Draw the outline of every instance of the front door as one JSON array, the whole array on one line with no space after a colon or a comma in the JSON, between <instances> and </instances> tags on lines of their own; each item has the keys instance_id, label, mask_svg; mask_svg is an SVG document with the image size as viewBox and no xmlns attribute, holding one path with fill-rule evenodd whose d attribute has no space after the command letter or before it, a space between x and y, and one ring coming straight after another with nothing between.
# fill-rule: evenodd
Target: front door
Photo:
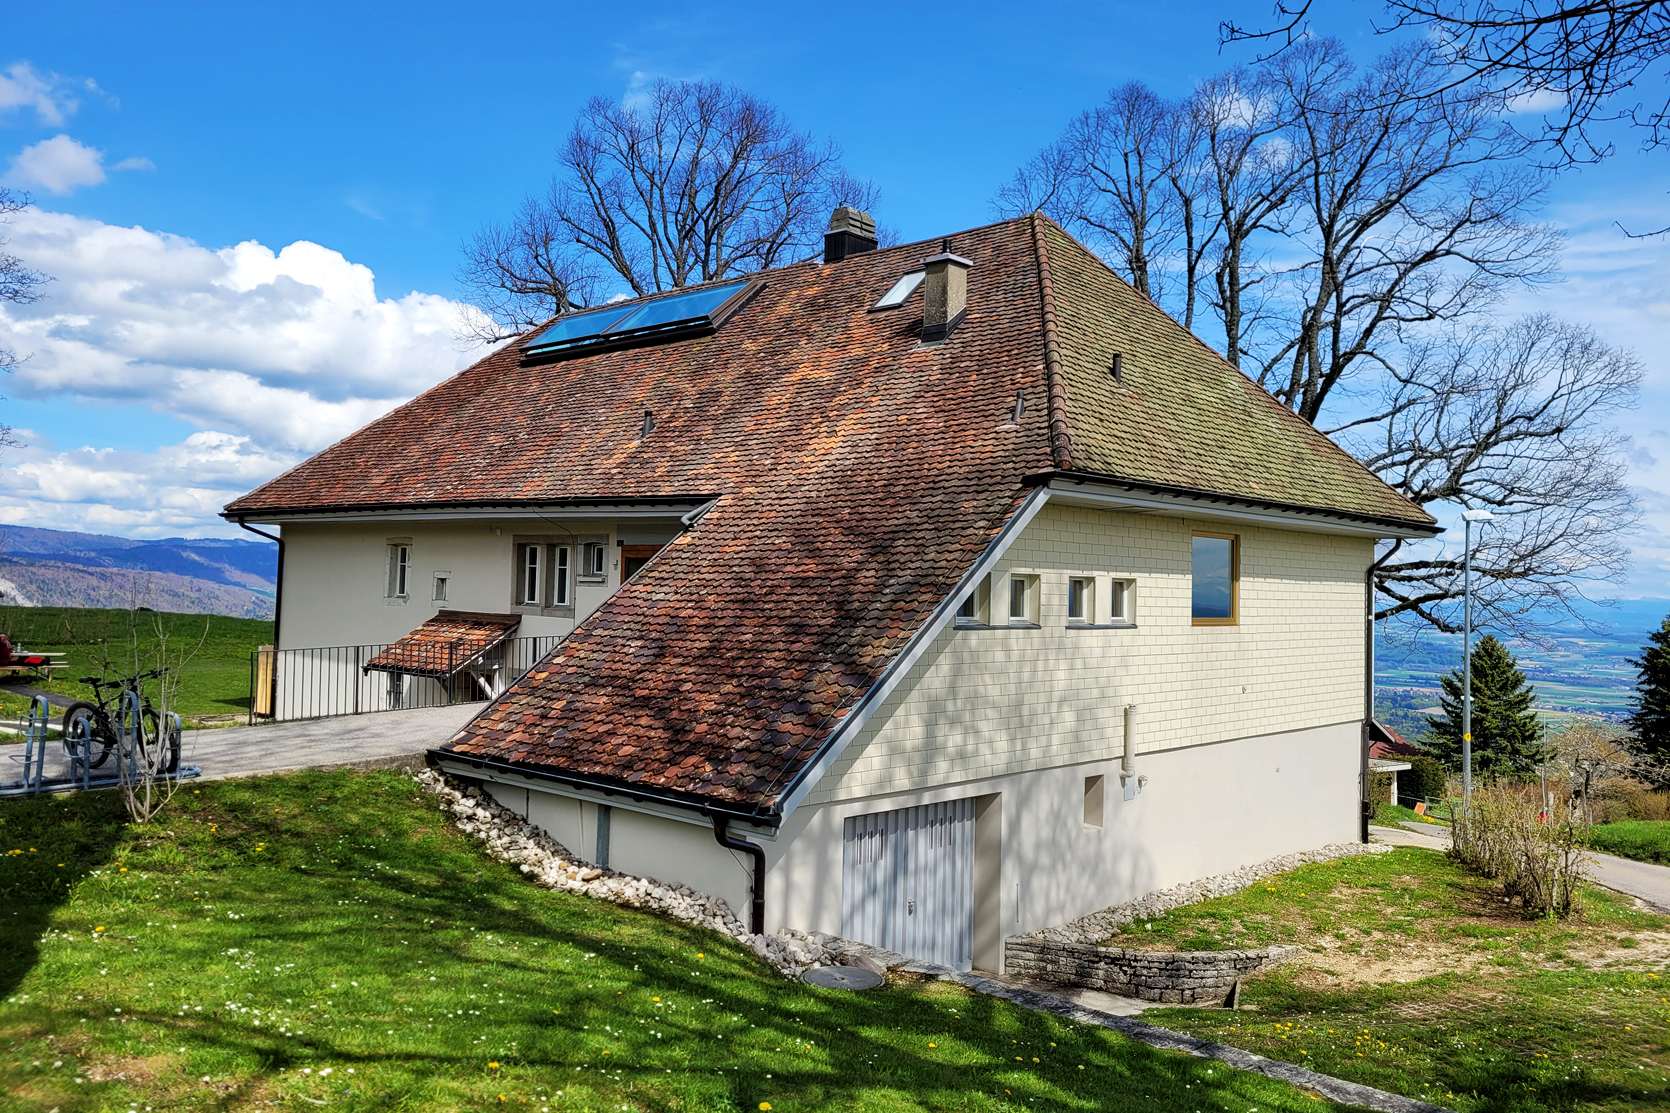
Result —
<instances>
[{"instance_id":1,"label":"front door","mask_svg":"<svg viewBox=\"0 0 1670 1113\"><path fill-rule=\"evenodd\" d=\"M844 827L842 902L844 937L965 971L972 966L974 902L975 802L973 798L847 818Z\"/></svg>"}]
</instances>

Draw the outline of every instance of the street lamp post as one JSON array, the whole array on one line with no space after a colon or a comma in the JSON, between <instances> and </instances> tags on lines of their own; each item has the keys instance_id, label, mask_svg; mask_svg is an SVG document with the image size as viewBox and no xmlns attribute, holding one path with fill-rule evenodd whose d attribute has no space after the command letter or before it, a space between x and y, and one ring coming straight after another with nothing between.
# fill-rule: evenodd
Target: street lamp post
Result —
<instances>
[{"instance_id":1,"label":"street lamp post","mask_svg":"<svg viewBox=\"0 0 1670 1113\"><path fill-rule=\"evenodd\" d=\"M1472 630L1471 559L1471 529L1474 522L1487 523L1495 517L1486 510L1467 510L1462 513L1464 524L1464 639L1462 751L1464 799L1470 799L1472 788L1472 719L1471 664Z\"/></svg>"}]
</instances>

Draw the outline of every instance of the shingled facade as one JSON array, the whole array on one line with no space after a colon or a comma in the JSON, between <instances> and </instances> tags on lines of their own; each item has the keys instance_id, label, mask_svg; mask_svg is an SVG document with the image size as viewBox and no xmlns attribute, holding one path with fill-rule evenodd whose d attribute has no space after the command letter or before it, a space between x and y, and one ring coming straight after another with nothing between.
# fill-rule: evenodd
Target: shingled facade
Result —
<instances>
[{"instance_id":1,"label":"shingled facade","mask_svg":"<svg viewBox=\"0 0 1670 1113\"><path fill-rule=\"evenodd\" d=\"M1070 918L1144 890L1354 835L1362 758L1364 577L1376 537L1430 535L1434 522L1164 315L1047 218L1029 216L920 243L758 274L716 330L543 360L514 342L225 509L232 520L281 525L286 545L283 646L393 641L445 607L521 617L521 632L562 639L433 757L444 769L481 779L576 850L623 869L720 893L741 910L761 896L766 925L835 931L965 965L1001 963L1001 936ZM1201 619L1202 553L1230 554L1228 616ZM924 337L924 308L950 273L966 283L966 306ZM1263 819L1253 802L1295 792L1322 803ZM928 278L896 307L877 303L929 256ZM397 571L446 598L390 595Z\"/></svg>"}]
</instances>

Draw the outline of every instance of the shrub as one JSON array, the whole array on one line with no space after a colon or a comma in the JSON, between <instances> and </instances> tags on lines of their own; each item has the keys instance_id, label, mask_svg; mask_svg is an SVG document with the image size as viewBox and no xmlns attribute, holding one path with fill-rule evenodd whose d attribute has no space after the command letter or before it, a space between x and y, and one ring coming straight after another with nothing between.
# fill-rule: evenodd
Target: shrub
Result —
<instances>
[{"instance_id":1,"label":"shrub","mask_svg":"<svg viewBox=\"0 0 1670 1113\"><path fill-rule=\"evenodd\" d=\"M1469 804L1457 808L1449 853L1461 866L1500 883L1506 896L1519 899L1528 914L1562 918L1579 913L1579 887L1585 882L1585 849L1589 841L1589 827L1574 813L1561 816L1543 814L1539 792L1533 787L1502 784L1476 790Z\"/></svg>"},{"instance_id":2,"label":"shrub","mask_svg":"<svg viewBox=\"0 0 1670 1113\"><path fill-rule=\"evenodd\" d=\"M1400 773L1399 780L1400 795L1428 800L1442 799L1446 794L1448 771L1442 762L1429 755L1417 755L1409 758L1411 769Z\"/></svg>"},{"instance_id":3,"label":"shrub","mask_svg":"<svg viewBox=\"0 0 1670 1113\"><path fill-rule=\"evenodd\" d=\"M1371 777L1370 800L1375 803L1397 803L1392 798L1393 774L1389 772L1373 772Z\"/></svg>"}]
</instances>

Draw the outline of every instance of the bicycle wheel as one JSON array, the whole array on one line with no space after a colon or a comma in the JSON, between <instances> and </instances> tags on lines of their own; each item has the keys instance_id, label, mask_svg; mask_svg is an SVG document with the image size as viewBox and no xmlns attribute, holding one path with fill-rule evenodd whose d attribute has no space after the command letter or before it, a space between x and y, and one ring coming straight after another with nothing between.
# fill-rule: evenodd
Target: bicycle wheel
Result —
<instances>
[{"instance_id":1,"label":"bicycle wheel","mask_svg":"<svg viewBox=\"0 0 1670 1113\"><path fill-rule=\"evenodd\" d=\"M152 765L154 753L160 748L160 753L155 759L155 767L159 773L171 775L177 771L181 752L181 732L174 729L171 721L165 738L158 713L148 705L143 712L145 730L140 742L141 751L148 766Z\"/></svg>"},{"instance_id":2,"label":"bicycle wheel","mask_svg":"<svg viewBox=\"0 0 1670 1113\"><path fill-rule=\"evenodd\" d=\"M67 708L62 721L62 744L65 755L75 760L86 760L89 769L96 769L104 764L116 743L116 739L102 711L95 705L79 701Z\"/></svg>"}]
</instances>

